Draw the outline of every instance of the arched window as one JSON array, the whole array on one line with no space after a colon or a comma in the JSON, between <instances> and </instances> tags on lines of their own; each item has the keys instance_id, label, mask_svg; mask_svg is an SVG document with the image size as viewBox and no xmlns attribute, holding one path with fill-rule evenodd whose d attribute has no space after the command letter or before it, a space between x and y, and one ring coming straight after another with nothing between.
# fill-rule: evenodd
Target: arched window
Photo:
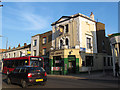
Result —
<instances>
[{"instance_id":1,"label":"arched window","mask_svg":"<svg viewBox=\"0 0 120 90\"><path fill-rule=\"evenodd\" d=\"M70 46L69 45L69 41L67 37L65 41L66 45Z\"/></svg>"},{"instance_id":2,"label":"arched window","mask_svg":"<svg viewBox=\"0 0 120 90\"><path fill-rule=\"evenodd\" d=\"M60 40L60 49L62 49L63 44L63 40Z\"/></svg>"}]
</instances>

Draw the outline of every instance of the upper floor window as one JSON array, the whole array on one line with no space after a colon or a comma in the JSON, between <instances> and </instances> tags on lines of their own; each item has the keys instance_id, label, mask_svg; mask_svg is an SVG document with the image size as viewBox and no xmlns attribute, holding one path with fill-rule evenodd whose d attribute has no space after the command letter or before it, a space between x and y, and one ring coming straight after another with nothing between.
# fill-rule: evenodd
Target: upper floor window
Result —
<instances>
[{"instance_id":1,"label":"upper floor window","mask_svg":"<svg viewBox=\"0 0 120 90\"><path fill-rule=\"evenodd\" d=\"M43 55L46 55L46 48L43 48Z\"/></svg>"},{"instance_id":2,"label":"upper floor window","mask_svg":"<svg viewBox=\"0 0 120 90\"><path fill-rule=\"evenodd\" d=\"M64 26L60 25L58 29L59 31L59 36L63 34L64 28Z\"/></svg>"},{"instance_id":3,"label":"upper floor window","mask_svg":"<svg viewBox=\"0 0 120 90\"><path fill-rule=\"evenodd\" d=\"M88 38L87 36L87 49L91 49L91 38Z\"/></svg>"},{"instance_id":4,"label":"upper floor window","mask_svg":"<svg viewBox=\"0 0 120 90\"><path fill-rule=\"evenodd\" d=\"M36 55L36 51L35 49L33 53L34 55L35 57Z\"/></svg>"},{"instance_id":5,"label":"upper floor window","mask_svg":"<svg viewBox=\"0 0 120 90\"><path fill-rule=\"evenodd\" d=\"M63 44L63 40L60 40L60 49L62 49Z\"/></svg>"},{"instance_id":6,"label":"upper floor window","mask_svg":"<svg viewBox=\"0 0 120 90\"><path fill-rule=\"evenodd\" d=\"M47 38L45 36L43 39L43 44L46 44L47 42Z\"/></svg>"},{"instance_id":7,"label":"upper floor window","mask_svg":"<svg viewBox=\"0 0 120 90\"><path fill-rule=\"evenodd\" d=\"M69 24L65 25L65 33L68 33L68 25Z\"/></svg>"},{"instance_id":8,"label":"upper floor window","mask_svg":"<svg viewBox=\"0 0 120 90\"><path fill-rule=\"evenodd\" d=\"M36 46L37 44L37 40L35 40L34 39L33 46Z\"/></svg>"},{"instance_id":9,"label":"upper floor window","mask_svg":"<svg viewBox=\"0 0 120 90\"><path fill-rule=\"evenodd\" d=\"M69 41L67 37L65 40L65 42L67 46L68 49L69 47Z\"/></svg>"}]
</instances>

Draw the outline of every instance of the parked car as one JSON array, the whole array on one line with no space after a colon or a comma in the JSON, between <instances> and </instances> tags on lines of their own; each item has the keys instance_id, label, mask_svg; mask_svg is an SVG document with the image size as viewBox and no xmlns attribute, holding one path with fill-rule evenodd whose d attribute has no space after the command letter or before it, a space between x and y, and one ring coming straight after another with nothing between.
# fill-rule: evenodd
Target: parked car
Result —
<instances>
[{"instance_id":1,"label":"parked car","mask_svg":"<svg viewBox=\"0 0 120 90\"><path fill-rule=\"evenodd\" d=\"M42 67L38 67L26 66L20 66L22 67L17 67L13 70L15 71L13 71L9 74L8 74L7 78L7 82L8 84L15 83L19 84L24 88L25 88L29 85L34 84L38 84L45 85L47 81L47 74L43 68Z\"/></svg>"}]
</instances>

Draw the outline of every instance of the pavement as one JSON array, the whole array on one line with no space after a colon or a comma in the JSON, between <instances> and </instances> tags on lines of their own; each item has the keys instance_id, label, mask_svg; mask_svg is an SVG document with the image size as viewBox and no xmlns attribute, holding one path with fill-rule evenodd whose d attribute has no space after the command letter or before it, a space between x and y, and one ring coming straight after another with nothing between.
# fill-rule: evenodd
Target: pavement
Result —
<instances>
[{"instance_id":1,"label":"pavement","mask_svg":"<svg viewBox=\"0 0 120 90\"><path fill-rule=\"evenodd\" d=\"M120 76L118 77L113 76L113 72L92 72L90 73L80 73L76 74L62 75L54 75L48 74L48 77L63 78L72 79L87 80L111 80L109 81L114 80L112 81L120 80Z\"/></svg>"},{"instance_id":2,"label":"pavement","mask_svg":"<svg viewBox=\"0 0 120 90\"><path fill-rule=\"evenodd\" d=\"M112 80L114 81L119 80L120 82L120 76L118 77L113 76L113 72L93 72L89 73L79 73L75 74L63 75L57 75L47 74L48 77L61 78L71 79L84 80L108 80L112 81ZM1 70L0 73L1 74L2 74ZM4 76L4 75L3 74L3 76Z\"/></svg>"}]
</instances>

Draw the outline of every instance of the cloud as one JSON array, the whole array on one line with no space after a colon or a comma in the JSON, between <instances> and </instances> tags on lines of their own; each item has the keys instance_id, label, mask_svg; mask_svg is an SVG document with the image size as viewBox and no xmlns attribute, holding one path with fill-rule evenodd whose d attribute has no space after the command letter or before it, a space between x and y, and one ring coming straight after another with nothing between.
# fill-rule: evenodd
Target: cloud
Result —
<instances>
[{"instance_id":1,"label":"cloud","mask_svg":"<svg viewBox=\"0 0 120 90\"><path fill-rule=\"evenodd\" d=\"M16 4L15 7L10 7L8 8L6 7L7 10L3 11L3 18L6 19L2 21L4 22L3 24L7 25L7 28L17 30L35 30L33 31L37 30L41 30L44 29L48 27L48 24L50 27L49 23L50 19L49 21L49 17L45 16L47 17L45 17L39 14L38 11L36 13L36 8L32 7L34 6L29 7L25 7L25 9L22 8L26 5L24 4Z\"/></svg>"},{"instance_id":2,"label":"cloud","mask_svg":"<svg viewBox=\"0 0 120 90\"><path fill-rule=\"evenodd\" d=\"M24 18L24 27L25 25L24 30L40 30L46 28L48 24L48 22L47 18L45 18L39 15L33 14L25 14L23 13L21 17L23 17L22 21Z\"/></svg>"}]
</instances>

